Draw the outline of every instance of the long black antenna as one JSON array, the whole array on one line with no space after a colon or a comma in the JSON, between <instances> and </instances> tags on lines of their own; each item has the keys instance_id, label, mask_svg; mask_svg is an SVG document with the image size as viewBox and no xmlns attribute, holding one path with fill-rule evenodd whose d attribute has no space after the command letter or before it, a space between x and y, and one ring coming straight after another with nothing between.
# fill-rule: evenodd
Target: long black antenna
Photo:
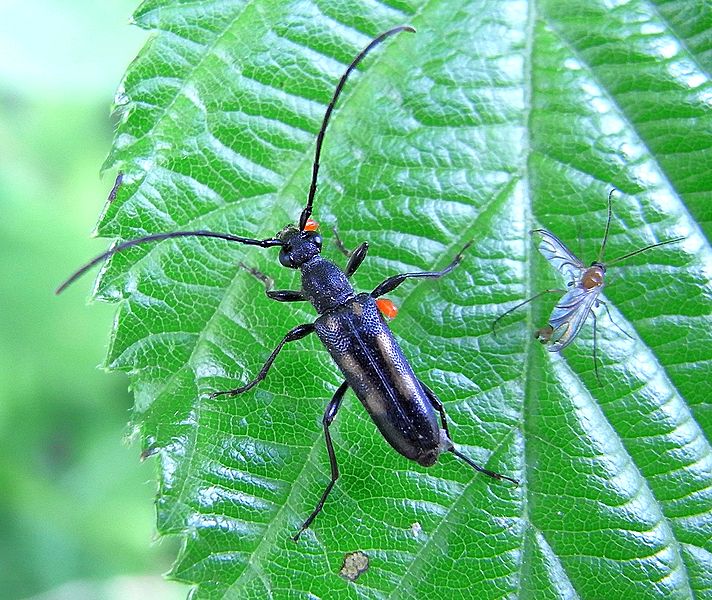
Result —
<instances>
[{"instance_id":1,"label":"long black antenna","mask_svg":"<svg viewBox=\"0 0 712 600\"><path fill-rule=\"evenodd\" d=\"M615 259L604 264L608 266L649 250L653 248L681 241L686 238L683 236L661 242L649 245L634 251L618 257ZM608 198L608 213L606 226L603 241L597 262L604 265L603 260L605 248L607 242L612 215L612 196L615 191L617 191L616 188L612 188L609 193Z\"/></svg>"},{"instance_id":2,"label":"long black antenna","mask_svg":"<svg viewBox=\"0 0 712 600\"><path fill-rule=\"evenodd\" d=\"M313 202L317 187L317 180L321 150L326 129L337 100L350 74L365 56L372 49L390 36L402 31L416 32L413 27L406 25L401 25L387 31L374 38L356 57L347 68L337 85L331 100L325 112L320 131L317 136L311 183L308 195L307 203L300 216L299 227L300 231L304 231L307 221L311 215Z\"/></svg>"},{"instance_id":3,"label":"long black antenna","mask_svg":"<svg viewBox=\"0 0 712 600\"><path fill-rule=\"evenodd\" d=\"M259 240L237 236L225 233L219 233L201 230L195 231L180 231L155 234L129 240L119 244L106 252L96 257L81 267L66 280L56 289L55 293L59 294L70 285L97 264L126 249L143 243L160 241L172 238L185 237L200 237L215 238L250 245L260 246L264 248L283 245L280 239L271 239Z\"/></svg>"},{"instance_id":4,"label":"long black antenna","mask_svg":"<svg viewBox=\"0 0 712 600\"><path fill-rule=\"evenodd\" d=\"M673 243L684 240L685 236L681 236L661 242L649 245L640 249L634 251L621 256L605 264L608 266L646 251L651 249L657 247Z\"/></svg>"},{"instance_id":5,"label":"long black antenna","mask_svg":"<svg viewBox=\"0 0 712 600\"><path fill-rule=\"evenodd\" d=\"M609 233L610 225L612 217L612 196L616 188L612 188L609 193L608 198L608 210L607 221L603 240L601 248L597 262L602 263L604 255L606 245Z\"/></svg>"},{"instance_id":6,"label":"long black antenna","mask_svg":"<svg viewBox=\"0 0 712 600\"><path fill-rule=\"evenodd\" d=\"M139 244L181 237L207 237L227 240L249 245L256 245L264 248L284 245L282 241L274 238L262 240L241 237L228 234L199 230L197 231L180 231L150 235L126 241L118 245L88 262L74 273L57 288L56 295L60 293L94 266L121 251ZM316 191L320 156L325 132L336 102L342 90L349 75L371 49L390 36L402 31L416 32L413 27L406 25L401 25L385 32L373 39L356 57L348 67L342 76L327 107L320 130L317 136L312 178L307 203L300 216L300 231L304 231L307 221L311 214L313 202Z\"/></svg>"}]
</instances>

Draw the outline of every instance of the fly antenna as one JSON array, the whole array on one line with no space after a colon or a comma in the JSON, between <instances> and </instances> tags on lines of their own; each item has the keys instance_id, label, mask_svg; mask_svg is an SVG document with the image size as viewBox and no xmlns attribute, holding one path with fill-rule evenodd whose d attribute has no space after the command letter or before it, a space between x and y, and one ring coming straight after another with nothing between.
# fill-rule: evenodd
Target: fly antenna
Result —
<instances>
[{"instance_id":1,"label":"fly antenna","mask_svg":"<svg viewBox=\"0 0 712 600\"><path fill-rule=\"evenodd\" d=\"M607 221L603 239L601 248L597 262L602 263L604 255L606 245L609 233L610 225L612 217L612 196L615 191L617 191L616 188L612 188L608 195L608 208Z\"/></svg>"},{"instance_id":2,"label":"fly antenna","mask_svg":"<svg viewBox=\"0 0 712 600\"><path fill-rule=\"evenodd\" d=\"M684 235L679 237L673 238L665 241L649 245L634 251L618 257L610 262L606 263L606 266L611 265L617 262L624 260L633 256L647 251L653 248L677 242L684 240L685 239Z\"/></svg>"},{"instance_id":3,"label":"fly antenna","mask_svg":"<svg viewBox=\"0 0 712 600\"><path fill-rule=\"evenodd\" d=\"M320 130L317 136L311 183L308 195L307 203L300 216L299 227L300 231L304 231L307 221L311 215L313 202L317 187L317 179L320 163L320 158L325 132L335 105L348 77L369 51L389 37L401 31L415 32L414 27L407 25L401 25L384 32L372 40L355 58L347 68L337 85L330 102L326 109Z\"/></svg>"},{"instance_id":4,"label":"fly antenna","mask_svg":"<svg viewBox=\"0 0 712 600\"><path fill-rule=\"evenodd\" d=\"M225 233L219 233L201 230L195 231L180 231L155 234L129 240L121 243L91 260L76 271L68 278L56 289L55 293L60 294L70 285L82 276L93 267L117 253L137 245L149 242L155 242L173 238L186 237L198 237L215 238L250 245L260 246L264 248L283 245L280 239L271 239L259 240L241 237Z\"/></svg>"}]
</instances>

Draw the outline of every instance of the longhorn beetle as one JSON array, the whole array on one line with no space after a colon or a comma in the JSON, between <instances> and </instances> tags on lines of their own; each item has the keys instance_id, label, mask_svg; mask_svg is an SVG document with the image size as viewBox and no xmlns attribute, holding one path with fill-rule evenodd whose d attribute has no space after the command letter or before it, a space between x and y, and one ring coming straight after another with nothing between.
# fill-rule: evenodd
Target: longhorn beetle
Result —
<instances>
[{"instance_id":1,"label":"longhorn beetle","mask_svg":"<svg viewBox=\"0 0 712 600\"><path fill-rule=\"evenodd\" d=\"M402 31L415 32L411 26L402 25L386 31L374 39L357 55L342 76L327 107L316 141L311 183L306 204L300 215L298 226L288 225L272 238L257 240L229 234L200 230L159 233L122 242L80 268L57 289L58 294L93 266L119 252L138 244L182 237L209 237L265 248L280 247L279 260L284 267L301 270L302 290L272 290L268 278L256 271L251 272L265 282L267 297L280 302L310 302L319 315L315 322L302 324L289 331L267 359L257 376L244 386L214 393L209 397L243 394L264 379L280 351L286 344L316 333L345 377L327 406L323 418L323 429L330 462L331 478L314 509L293 537L295 541L311 524L321 510L339 475L339 471L329 428L335 417L348 388L353 390L386 440L400 454L426 467L435 464L440 454L449 451L476 470L496 479L505 479L517 485L516 480L484 468L457 450L452 442L443 405L432 390L416 376L379 311L377 299L393 290L409 278L439 278L454 270L472 242L467 243L447 266L438 271L408 272L389 277L369 293L356 293L348 281L366 257L369 243L364 242L351 253L345 271L321 256L322 236L316 231L317 225L310 217L316 190L320 156L325 132L336 102L349 75L368 52L388 37ZM439 427L436 412L441 416Z\"/></svg>"}]
</instances>

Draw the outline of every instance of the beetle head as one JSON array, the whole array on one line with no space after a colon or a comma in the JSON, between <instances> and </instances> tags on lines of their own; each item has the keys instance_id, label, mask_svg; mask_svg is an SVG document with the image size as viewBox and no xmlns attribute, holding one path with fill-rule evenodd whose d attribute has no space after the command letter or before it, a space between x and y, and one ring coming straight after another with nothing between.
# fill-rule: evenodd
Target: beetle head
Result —
<instances>
[{"instance_id":1,"label":"beetle head","mask_svg":"<svg viewBox=\"0 0 712 600\"><path fill-rule=\"evenodd\" d=\"M289 225L277 234L276 238L282 242L282 247L279 256L279 261L283 266L294 269L298 269L305 263L320 254L322 246L322 237L317 231L309 230L301 231L293 225Z\"/></svg>"}]
</instances>

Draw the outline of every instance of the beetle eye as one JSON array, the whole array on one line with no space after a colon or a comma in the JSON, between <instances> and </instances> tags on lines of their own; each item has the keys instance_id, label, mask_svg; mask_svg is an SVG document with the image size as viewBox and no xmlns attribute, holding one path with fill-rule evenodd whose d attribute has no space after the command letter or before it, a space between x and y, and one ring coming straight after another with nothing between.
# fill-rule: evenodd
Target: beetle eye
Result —
<instances>
[{"instance_id":1,"label":"beetle eye","mask_svg":"<svg viewBox=\"0 0 712 600\"><path fill-rule=\"evenodd\" d=\"M280 250L279 257L279 261L282 266L289 268L294 268L293 260L291 254L291 250L292 250L291 246L285 246Z\"/></svg>"}]
</instances>

